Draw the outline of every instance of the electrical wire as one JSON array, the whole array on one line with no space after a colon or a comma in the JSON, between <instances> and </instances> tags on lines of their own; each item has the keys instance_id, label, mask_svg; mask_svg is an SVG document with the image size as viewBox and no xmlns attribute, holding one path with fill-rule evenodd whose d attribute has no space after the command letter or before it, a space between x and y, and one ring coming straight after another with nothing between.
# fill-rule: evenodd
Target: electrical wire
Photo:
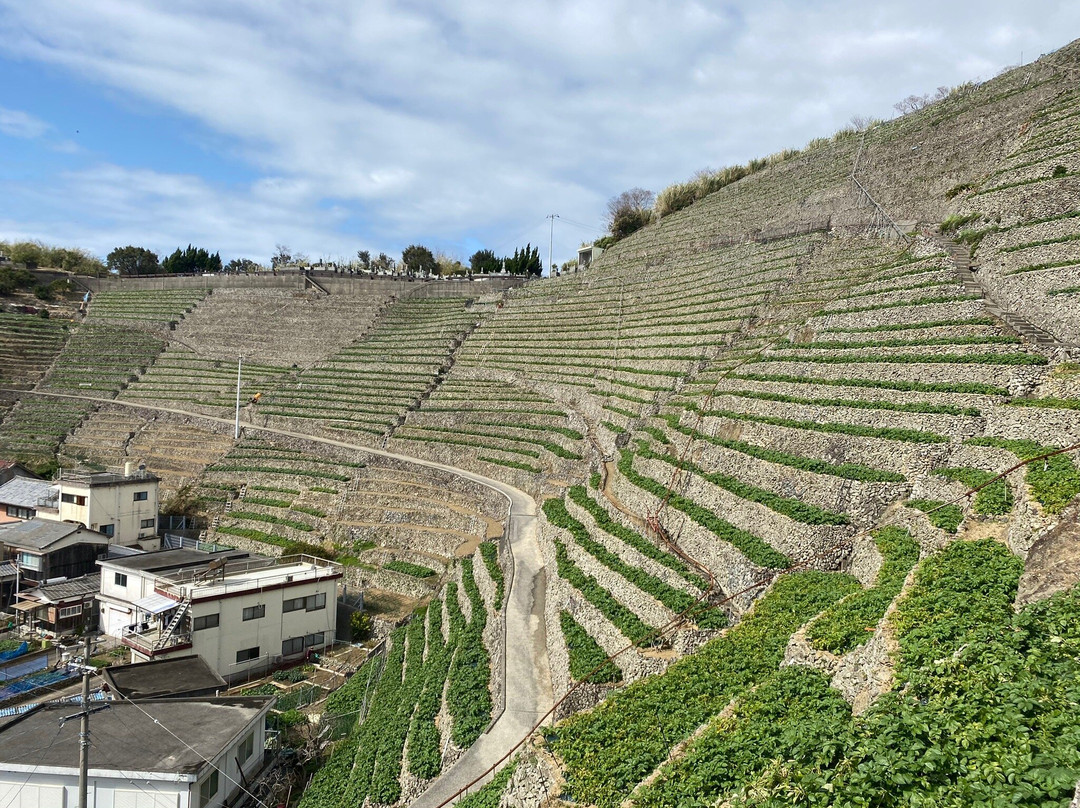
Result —
<instances>
[{"instance_id":1,"label":"electrical wire","mask_svg":"<svg viewBox=\"0 0 1080 808\"><path fill-rule=\"evenodd\" d=\"M206 757L159 720L148 712L136 701L119 693L115 693L121 701L128 703L132 705L155 724L170 735L207 764L213 766L213 761ZM271 808L268 804L259 799L241 783L232 778L223 769L217 769L224 778L234 785L263 808Z\"/></svg>"},{"instance_id":2,"label":"electrical wire","mask_svg":"<svg viewBox=\"0 0 1080 808\"><path fill-rule=\"evenodd\" d=\"M23 782L18 788L14 790L13 794L1 808L9 808L27 785L41 764L40 762L35 764ZM58 728L56 733L44 751L34 750L42 756L51 749L53 745L59 737L63 729L62 723Z\"/></svg>"}]
</instances>

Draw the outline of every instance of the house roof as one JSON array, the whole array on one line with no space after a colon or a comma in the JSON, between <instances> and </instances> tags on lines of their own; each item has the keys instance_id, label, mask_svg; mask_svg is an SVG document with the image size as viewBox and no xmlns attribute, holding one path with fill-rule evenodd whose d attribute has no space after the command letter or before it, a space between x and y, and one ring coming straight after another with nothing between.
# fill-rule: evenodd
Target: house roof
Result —
<instances>
[{"instance_id":1,"label":"house roof","mask_svg":"<svg viewBox=\"0 0 1080 808\"><path fill-rule=\"evenodd\" d=\"M249 558L252 554L242 551L229 550L213 553L187 548L178 548L144 553L123 557L103 559L98 562L101 566L136 572L150 572L155 573L172 572L184 569L197 569L207 565L216 559L223 557L231 559Z\"/></svg>"},{"instance_id":2,"label":"house roof","mask_svg":"<svg viewBox=\"0 0 1080 808\"><path fill-rule=\"evenodd\" d=\"M105 545L109 545L109 538L101 533L87 529L82 525L35 518L28 520L0 526L0 542L21 549L43 551L55 544L81 531L78 540L83 543Z\"/></svg>"},{"instance_id":3,"label":"house roof","mask_svg":"<svg viewBox=\"0 0 1080 808\"><path fill-rule=\"evenodd\" d=\"M84 599L89 595L96 595L100 590L100 572L51 583L47 583L22 593L27 598L35 599L43 603L57 603L79 599Z\"/></svg>"},{"instance_id":4,"label":"house roof","mask_svg":"<svg viewBox=\"0 0 1080 808\"><path fill-rule=\"evenodd\" d=\"M260 718L274 700L272 696L147 700L139 702L115 701L92 717L92 735L96 739L89 751L89 767L91 775L116 771L197 775L209 766L206 760L212 761ZM79 764L79 721L70 720L60 724L59 719L72 714L72 704L46 703L0 728L0 771L28 771L57 769L76 774Z\"/></svg>"},{"instance_id":5,"label":"house roof","mask_svg":"<svg viewBox=\"0 0 1080 808\"><path fill-rule=\"evenodd\" d=\"M22 507L37 508L39 499L47 498L51 489L55 489L55 484L45 480L22 477L16 477L0 486L0 504L11 505Z\"/></svg>"},{"instance_id":6,"label":"house roof","mask_svg":"<svg viewBox=\"0 0 1080 808\"><path fill-rule=\"evenodd\" d=\"M102 669L102 673L111 691L126 699L146 699L181 696L227 689L228 685L222 677L214 671L200 655L190 655Z\"/></svg>"}]
</instances>

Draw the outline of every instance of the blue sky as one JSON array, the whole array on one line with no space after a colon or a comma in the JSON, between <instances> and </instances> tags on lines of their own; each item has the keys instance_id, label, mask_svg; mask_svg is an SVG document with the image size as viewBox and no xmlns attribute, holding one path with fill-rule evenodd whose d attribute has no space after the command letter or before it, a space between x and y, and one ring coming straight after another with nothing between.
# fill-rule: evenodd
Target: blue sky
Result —
<instances>
[{"instance_id":1,"label":"blue sky","mask_svg":"<svg viewBox=\"0 0 1080 808\"><path fill-rule=\"evenodd\" d=\"M701 169L739 163L834 132L856 115L891 117L894 101L995 72L1063 45L1080 32L1080 4L1064 2L949 4L922 2L647 2L643 0L459 2L322 0L317 4L273 0L80 0L0 0L0 240L30 238L98 253L131 243L163 253L189 243L265 262L280 242L313 258L350 257L360 248L395 255L412 242L465 259L480 246L507 253L529 240L547 252L548 213L557 213L554 258L561 262L601 229L607 198L635 185L656 191Z\"/></svg>"}]
</instances>

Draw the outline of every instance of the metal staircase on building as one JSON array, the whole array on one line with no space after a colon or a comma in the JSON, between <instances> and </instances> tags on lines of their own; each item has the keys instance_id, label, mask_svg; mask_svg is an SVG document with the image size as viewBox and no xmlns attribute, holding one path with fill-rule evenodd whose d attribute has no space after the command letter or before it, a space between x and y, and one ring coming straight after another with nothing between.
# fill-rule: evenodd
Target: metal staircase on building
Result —
<instances>
[{"instance_id":1,"label":"metal staircase on building","mask_svg":"<svg viewBox=\"0 0 1080 808\"><path fill-rule=\"evenodd\" d=\"M190 605L190 601L186 599L180 602L171 620L167 626L162 632L152 648L155 652L160 650L166 646L173 636L189 610Z\"/></svg>"}]
</instances>

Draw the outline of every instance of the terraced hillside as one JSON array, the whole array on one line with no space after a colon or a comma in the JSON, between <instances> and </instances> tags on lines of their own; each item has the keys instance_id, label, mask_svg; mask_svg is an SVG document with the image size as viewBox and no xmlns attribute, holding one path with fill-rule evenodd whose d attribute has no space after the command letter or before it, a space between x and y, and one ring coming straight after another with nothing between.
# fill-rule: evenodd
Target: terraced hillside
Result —
<instances>
[{"instance_id":1,"label":"terraced hillside","mask_svg":"<svg viewBox=\"0 0 1080 808\"><path fill-rule=\"evenodd\" d=\"M1077 621L1080 490L1080 325L1074 298L1078 193L1074 135L1079 44L978 86L963 87L914 114L756 163L749 175L690 204L689 196L577 274L534 282L495 298L371 300L353 328L296 336L297 354L286 343L302 324L277 315L332 303L277 290L210 294L176 324L144 300L110 324L91 319L74 331L40 386L72 390L92 379L130 399L214 414L228 413L237 342L258 334L270 353L251 357L243 423L391 450L399 458L249 430L239 442L220 440L176 475L208 462L196 483L213 540L273 553L309 547L340 558L389 624L409 617L325 710L337 738L301 806L407 805L461 757L452 783L463 785L500 755L465 753L499 714L516 682L501 666L523 644L542 646L554 693L554 724L536 735L479 804L682 805L1068 805L1080 780ZM105 445L131 456L184 426L168 418L136 421L108 407L81 426L64 446L76 458ZM506 503L479 482L408 463L411 456L509 481L537 501L536 533L521 531L521 557L508 553ZM3 424L4 438L48 441L37 426L70 403L23 399ZM545 636L503 636L511 601ZM120 327L146 315L158 331ZM544 570L520 580L527 556ZM519 676L544 679L543 664ZM116 336L132 339L119 358Z\"/></svg>"}]
</instances>

